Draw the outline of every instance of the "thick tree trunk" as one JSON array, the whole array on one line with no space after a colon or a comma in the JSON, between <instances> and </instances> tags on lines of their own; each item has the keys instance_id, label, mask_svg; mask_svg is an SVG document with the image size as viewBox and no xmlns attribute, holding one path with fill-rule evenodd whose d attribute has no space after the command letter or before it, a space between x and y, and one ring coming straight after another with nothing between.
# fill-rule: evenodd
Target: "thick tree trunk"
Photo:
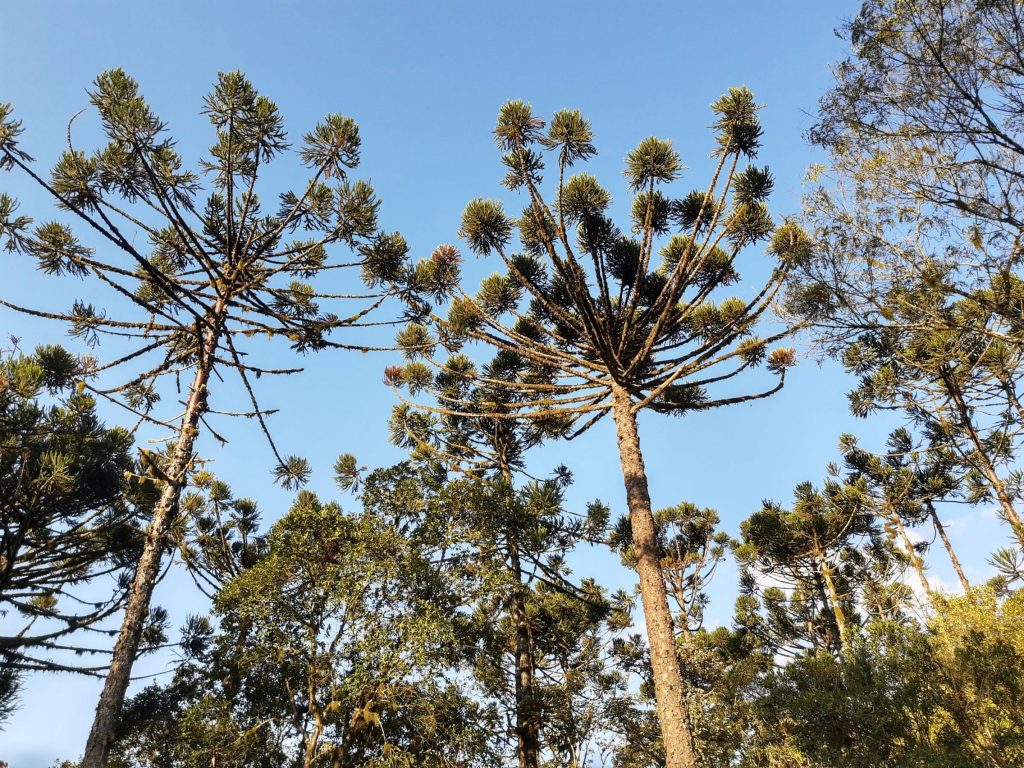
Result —
<instances>
[{"instance_id":1,"label":"thick tree trunk","mask_svg":"<svg viewBox=\"0 0 1024 768\"><path fill-rule=\"evenodd\" d=\"M675 634L662 573L647 478L640 446L636 419L628 393L616 387L613 391L613 416L616 424L621 465L630 515L634 548L651 658L657 713L660 724L666 759L665 768L693 768L696 764L692 735L675 640Z\"/></svg>"},{"instance_id":2,"label":"thick tree trunk","mask_svg":"<svg viewBox=\"0 0 1024 768\"><path fill-rule=\"evenodd\" d=\"M112 654L110 667L97 705L93 723L80 768L101 768L105 763L117 722L125 697L149 612L151 600L166 545L166 538L176 515L180 496L198 432L198 425L207 408L207 386L213 362L213 353L219 335L212 329L204 335L196 371L179 432L177 443L164 470L167 478L152 515L125 610L122 626Z\"/></svg>"},{"instance_id":3,"label":"thick tree trunk","mask_svg":"<svg viewBox=\"0 0 1024 768\"><path fill-rule=\"evenodd\" d=\"M925 502L934 526L949 556L951 562L965 591L968 596L971 592L971 586L965 575L960 562L954 550L948 537L944 526L941 522L935 509L933 504L930 500Z\"/></svg>"},{"instance_id":4,"label":"thick tree trunk","mask_svg":"<svg viewBox=\"0 0 1024 768\"><path fill-rule=\"evenodd\" d=\"M518 585L512 599L511 610L515 631L514 651L515 659L515 706L518 762L519 768L539 768L540 761L539 714L536 698L535 672L531 637L526 610L526 600L523 592L521 563L517 542L509 536L509 546L511 566Z\"/></svg>"}]
</instances>

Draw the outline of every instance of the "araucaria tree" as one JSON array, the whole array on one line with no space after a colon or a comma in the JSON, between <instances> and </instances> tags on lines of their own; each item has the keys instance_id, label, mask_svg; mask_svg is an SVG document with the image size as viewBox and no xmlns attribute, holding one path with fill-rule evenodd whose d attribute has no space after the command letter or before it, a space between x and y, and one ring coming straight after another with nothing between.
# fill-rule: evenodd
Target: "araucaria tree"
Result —
<instances>
[{"instance_id":1,"label":"araucaria tree","mask_svg":"<svg viewBox=\"0 0 1024 768\"><path fill-rule=\"evenodd\" d=\"M120 403L140 420L171 430L172 437L164 454L144 454L151 473L163 484L148 531L83 762L85 768L102 765L130 675L168 535L179 512L179 498L196 464L195 443L213 410L208 394L214 383L235 375L252 407L245 415L257 420L269 441L270 435L252 380L267 373L291 373L297 369L267 370L258 365L259 348L246 349L249 337L283 338L298 352L350 346L330 338L332 331L369 324L365 316L393 290L407 251L400 235L381 233L376 222L379 203L370 185L346 177L359 161L360 137L354 120L332 113L303 137L298 156L310 175L296 191L281 191L272 207L263 209L256 184L270 162L289 148L281 116L273 102L257 93L241 72L220 75L202 110L214 127L215 141L198 172L188 170L164 124L151 110L132 79L118 69L99 75L90 94L108 143L90 154L69 144L47 178L38 172L19 142L22 128L7 105L0 106L0 169L20 171L50 194L65 218L91 241L80 240L68 222L56 221L38 224L16 213L16 200L0 194L0 235L7 250L33 257L45 273L86 279L90 297L108 288L111 296L108 309L78 300L69 312L45 311L4 302L4 306L71 323L71 333L92 342L114 336L114 358L81 372L82 386L96 396ZM361 267L363 283L356 293L327 293L308 282L345 266ZM158 415L155 406L168 383L187 381L182 412ZM280 457L272 441L279 481L299 484L309 472L304 459ZM341 315L321 309L321 301L355 299L359 305ZM339 244L358 254L340 263L331 259L328 250ZM100 385L115 370L130 370L114 383Z\"/></svg>"},{"instance_id":2,"label":"araucaria tree","mask_svg":"<svg viewBox=\"0 0 1024 768\"><path fill-rule=\"evenodd\" d=\"M140 521L144 521L153 497L153 484L125 480L138 468L130 455L132 436L123 428L108 428L97 418L95 397L77 391L75 379L80 363L62 347L44 345L30 355L0 353L0 612L5 625L0 632L0 675L7 671L43 670L101 675L106 663L96 655L110 652L87 639L106 635L102 623L123 607L133 563L141 543Z\"/></svg>"},{"instance_id":3,"label":"araucaria tree","mask_svg":"<svg viewBox=\"0 0 1024 768\"><path fill-rule=\"evenodd\" d=\"M484 280L476 297L460 289L458 251L444 244L412 271L411 282L440 302L448 299L448 313L430 312L430 323L405 328L398 341L416 359L387 373L388 381L413 393L432 392L433 402L419 406L425 413L487 415L497 419L539 420L571 439L611 412L616 425L651 655L657 705L668 768L696 765L643 459L637 429L637 414L644 409L679 414L763 398L779 390L795 355L788 349L767 350L785 331L764 339L754 336L755 325L769 307L791 264L807 257L811 243L795 225L774 226L765 202L773 185L768 169L740 165L756 155L762 135L753 95L745 88L731 90L713 104L716 131L715 170L707 186L675 200L661 189L681 176L682 162L669 141L649 137L627 156L625 174L633 198L631 230L624 233L608 216L611 197L589 173L566 177L571 167L595 154L590 125L578 111L558 111L548 129L525 102L513 101L501 107L494 135L507 169L504 186L525 193L528 203L519 218L510 218L498 201L476 199L463 211L461 235L478 256L496 254L505 269ZM721 297L719 289L738 281L737 258L747 247L764 240L777 263L766 282L747 299ZM777 379L755 393L715 397L711 388L765 362ZM471 341L498 349L498 361L479 370L460 348ZM452 382L479 383L511 394L489 401L462 397ZM549 150L557 167L557 183L550 203L542 191L545 160L541 150ZM439 344L453 356L444 361L435 353Z\"/></svg>"},{"instance_id":4,"label":"araucaria tree","mask_svg":"<svg viewBox=\"0 0 1024 768\"><path fill-rule=\"evenodd\" d=\"M441 375L434 384L445 387L445 396L474 404L479 414L463 411L429 415L402 404L395 406L390 424L393 442L409 449L424 471L448 468L469 479L447 483L444 500L424 508L441 507L429 517L447 542L448 558L476 574L479 584L466 589L474 595L473 668L485 692L501 701L510 687L518 768L540 768L545 747L553 753L575 751L578 743L566 734L585 732L567 677L553 685L552 663L543 659L543 622L537 621L544 605L560 601L560 610L567 616L575 612L590 618L586 632L578 622L573 631L580 630L565 647L587 646L585 635L594 636L611 608L600 589L588 582L578 586L569 580L564 558L580 540L598 541L603 535L608 510L599 503L590 504L585 517L572 515L563 509L564 486L572 480L568 469L560 466L552 479L515 488L514 474L525 471L525 453L547 438L558 436L568 423L563 419L517 421L491 416L495 410L510 410L518 398L513 390L457 375ZM425 328L415 325L399 334L398 342L415 364ZM501 351L484 368L497 380L509 372L507 354ZM559 717L548 712L543 676L549 692L561 689ZM388 377L393 380L418 369L389 368ZM511 676L507 672L506 646L512 653ZM573 727L542 727L545 720ZM471 365L469 358L448 364Z\"/></svg>"}]
</instances>

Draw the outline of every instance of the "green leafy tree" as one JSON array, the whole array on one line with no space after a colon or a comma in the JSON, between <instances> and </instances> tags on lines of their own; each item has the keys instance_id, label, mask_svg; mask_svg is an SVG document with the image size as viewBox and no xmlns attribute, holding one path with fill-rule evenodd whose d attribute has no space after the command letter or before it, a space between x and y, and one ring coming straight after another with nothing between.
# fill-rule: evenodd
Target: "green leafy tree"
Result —
<instances>
[{"instance_id":1,"label":"green leafy tree","mask_svg":"<svg viewBox=\"0 0 1024 768\"><path fill-rule=\"evenodd\" d=\"M655 512L661 568L672 611L686 700L695 736L695 746L702 765L729 766L738 748L748 719L742 699L747 692L746 676L758 668L761 660L741 648L737 638L725 629L709 630L705 625L705 610L710 601L707 590L719 567L735 544L719 526L718 511L685 502ZM662 759L654 714L650 709L653 680L644 665L624 665L639 695L615 703L614 728L623 741L615 746L616 765L659 765ZM620 517L608 541L627 567L636 568L629 517ZM621 645L617 658L622 661L638 653L647 656L638 646L639 638Z\"/></svg>"},{"instance_id":2,"label":"green leafy tree","mask_svg":"<svg viewBox=\"0 0 1024 768\"><path fill-rule=\"evenodd\" d=\"M140 525L144 523L154 497L153 481L136 482L137 466L130 454L132 439L127 429L105 427L95 412L96 400L79 386L83 363L58 346L43 346L26 356L14 351L0 359L0 615L5 616L6 630L0 638L0 667L10 670L77 671L100 675L106 664L93 658L109 650L85 639L107 633L103 622L124 607L131 567L141 545ZM84 655L91 660L85 663L75 660Z\"/></svg>"},{"instance_id":3,"label":"green leafy tree","mask_svg":"<svg viewBox=\"0 0 1024 768\"><path fill-rule=\"evenodd\" d=\"M127 766L283 765L298 768L364 766L470 766L490 764L479 751L487 747L481 728L487 717L445 677L454 642L444 593L424 552L385 518L370 511L353 516L303 490L290 512L269 530L264 556L226 584L215 596L216 629L194 644L193 660L180 669L170 687L146 689L129 703L110 763Z\"/></svg>"},{"instance_id":4,"label":"green leafy tree","mask_svg":"<svg viewBox=\"0 0 1024 768\"><path fill-rule=\"evenodd\" d=\"M710 600L706 590L733 543L727 534L718 529L719 519L717 511L685 502L672 507L659 510L654 515L657 528L660 560L664 576L665 588L674 606L674 622L677 634L689 636L703 628L705 609ZM636 556L632 543L632 530L628 516L622 516L609 537L609 545L619 552L625 566L636 569Z\"/></svg>"},{"instance_id":5,"label":"green leafy tree","mask_svg":"<svg viewBox=\"0 0 1024 768\"><path fill-rule=\"evenodd\" d=\"M960 314L962 302L954 302L930 315L927 308L946 301L941 290L898 288L899 298L889 295L894 307L877 327L863 332L841 352L845 368L859 377L858 385L849 395L853 412L861 417L884 410L901 412L944 461L953 460L961 469L965 494L970 501L994 500L1019 542L1024 532L1018 510L1023 476L1013 464L1021 443L1021 409L1017 394L1023 369L1018 358L1009 356L1010 347L993 342L977 332L977 327L950 329L953 320L943 326L936 314L949 318Z\"/></svg>"},{"instance_id":6,"label":"green leafy tree","mask_svg":"<svg viewBox=\"0 0 1024 768\"><path fill-rule=\"evenodd\" d=\"M1019 708L1021 651L1020 592L1002 600L989 587L980 587L970 596L936 598L935 611L923 627L915 623L871 622L840 658L829 655L806 656L778 670L764 685L764 695L755 704L762 727L739 765L818 766L989 766L1007 768L1021 761L1024 730Z\"/></svg>"},{"instance_id":7,"label":"green leafy tree","mask_svg":"<svg viewBox=\"0 0 1024 768\"><path fill-rule=\"evenodd\" d=\"M835 68L835 85L822 100L819 120L809 137L828 150L830 162L806 200L806 217L819 248L795 273L788 304L795 315L812 320L823 344L863 378L852 405L859 414L881 407L903 409L930 442L938 436L971 473L976 496L992 496L1019 542L1024 532L1019 506L1021 476L1012 462L1020 448L1022 335L1021 312L1024 284L1020 276L1024 153L1019 92L1024 82L1018 55L1024 42L1024 16L1015 0L869 0L845 27L852 54Z\"/></svg>"},{"instance_id":8,"label":"green leafy tree","mask_svg":"<svg viewBox=\"0 0 1024 768\"><path fill-rule=\"evenodd\" d=\"M191 474L191 490L183 494L180 504L182 513L172 533L183 562L188 568L198 588L210 599L226 584L256 564L266 553L266 536L259 532L260 515L257 503L253 499L235 496L228 484L216 478L210 471L202 470Z\"/></svg>"},{"instance_id":9,"label":"green leafy tree","mask_svg":"<svg viewBox=\"0 0 1024 768\"><path fill-rule=\"evenodd\" d=\"M969 594L971 587L936 508L935 503L960 495L963 477L956 474L957 461L944 443L916 446L909 431L900 427L889 436L886 454L877 455L858 447L856 439L846 434L840 440L845 466L851 470L850 481L864 479L872 503L890 539L898 539L909 563L917 573L925 593L931 593L931 586L926 576L923 554L927 547L927 542L912 543L907 528L930 523L941 541L965 591Z\"/></svg>"},{"instance_id":10,"label":"green leafy tree","mask_svg":"<svg viewBox=\"0 0 1024 768\"><path fill-rule=\"evenodd\" d=\"M486 648L476 654L475 667L489 694L504 701L509 676L515 681L511 709L515 713L516 751L520 768L540 768L545 711L537 675L556 668L538 656L532 615L537 615L535 602L545 584L558 591L568 601L577 600L591 624L573 638L564 638L571 648L585 646L584 637L600 633L603 615L612 610L597 585L577 585L569 580L564 558L580 543L600 540L609 513L600 503L590 504L585 517L575 516L564 510L564 490L572 478L565 466L557 468L551 481L532 481L517 490L514 477L525 471L525 454L544 440L564 433L567 421L556 417L522 421L493 417L494 411L513 412L523 396L514 389L494 383L514 377L519 361L501 351L485 367L485 378L474 380L461 374L473 365L469 357L456 356L448 360L448 371L437 376L437 384L444 387L444 398L465 403L467 410L424 413L404 404L395 407L391 421L391 441L410 450L415 461L460 473L471 481L458 523L445 522L443 528L452 532L451 546L463 549L481 574L504 574L482 577L477 588L477 633ZM397 342L405 351L408 365L388 369L386 377L393 382L415 375L427 327L416 323L399 332ZM567 751L567 759L580 760L580 740L563 733L554 751ZM591 719L574 717L573 696L562 696L562 723L580 726ZM504 645L513 637L513 675L506 675ZM563 678L561 693L578 688ZM588 646L591 657L600 653L593 643ZM444 519L452 521L454 513L448 510Z\"/></svg>"},{"instance_id":11,"label":"green leafy tree","mask_svg":"<svg viewBox=\"0 0 1024 768\"><path fill-rule=\"evenodd\" d=\"M567 437L576 436L610 412L616 422L664 742L669 768L695 764L670 614L657 553L656 532L637 428L637 414L644 409L680 414L753 400L777 391L795 358L791 349L767 350L782 334L760 339L752 333L780 287L788 267L806 257L810 242L796 225L774 226L765 203L774 182L767 169L739 164L757 154L761 133L754 96L746 89L734 89L713 104L716 131L715 170L708 186L675 200L661 190L681 175L681 159L668 140L646 138L626 159L625 178L634 197L629 234L607 216L611 195L588 173L565 177L575 164L595 154L590 125L577 110L554 114L549 127L522 101L508 102L500 111L494 135L507 169L504 186L524 192L529 200L520 218L510 218L498 201L476 199L463 212L461 235L478 256L496 254L505 270L485 279L474 297L459 286L459 253L445 244L415 267L410 280L436 301L448 300L447 314L431 313L429 325L416 324L405 330L399 342L416 359L385 374L389 382L415 396L425 390L433 394L435 404L421 406L427 413L480 415L482 403L451 395L453 378L512 392L486 413L494 418L538 421ZM748 246L767 239L779 266L750 300L720 297L720 289L737 281L736 257ZM713 397L709 388L764 363L778 380L756 394ZM500 368L479 368L458 349L470 341L497 349ZM553 202L546 202L543 193L544 148L550 152L558 170ZM438 344L452 355L446 360L436 358Z\"/></svg>"},{"instance_id":12,"label":"green leafy tree","mask_svg":"<svg viewBox=\"0 0 1024 768\"><path fill-rule=\"evenodd\" d=\"M460 629L456 642L482 700L493 702L508 722L516 761L520 766L540 766L554 754L577 760L600 722L600 707L589 707L585 700L599 685L599 661L615 618L621 618L603 591L594 582L574 583L565 560L579 542L599 538L608 513L600 504L591 505L586 516L573 515L565 509L564 492L570 476L563 467L554 479L532 481L516 488L509 473L486 462L484 453L473 452L463 466L465 474L449 477L440 459L456 459L443 452L440 444L427 444L431 433L423 432L409 446L419 460L369 474L361 494L366 508L387 519L404 519L407 532L442 553L435 565L448 581L454 624ZM392 422L397 437L408 440L409 415L399 410ZM504 435L501 423L494 432ZM518 431L504 436L515 440ZM342 462L354 467L354 458Z\"/></svg>"},{"instance_id":13,"label":"green leafy tree","mask_svg":"<svg viewBox=\"0 0 1024 768\"><path fill-rule=\"evenodd\" d=\"M289 146L282 118L273 102L258 93L240 72L222 74L202 105L215 133L215 141L199 167L208 181L185 165L166 126L144 100L135 81L118 69L98 76L89 97L100 118L107 144L91 153L70 146L56 162L48 179L36 171L21 143L22 127L6 104L0 108L0 168L19 170L50 194L59 209L92 240L82 240L61 220L37 224L16 214L17 202L6 193L0 199L0 234L7 250L32 257L45 273L86 279L90 295L110 290L111 310L80 300L66 313L26 308L5 300L4 305L30 314L70 322L72 334L94 343L111 336L118 340L114 358L81 373L89 392L120 403L142 421L172 430L175 436L165 454L149 456L164 485L153 514L82 766L100 768L127 687L157 574L189 472L194 468L196 439L214 412L209 396L215 381L235 375L251 408L244 414L257 420L277 457L277 478L289 486L301 483L309 473L305 460L278 454L254 390L254 378L298 370L261 368L251 336L285 340L298 352L351 346L330 338L332 332L369 324L366 315L394 290L390 281L399 277L407 246L401 236L381 232L377 220L379 202L369 184L347 178L359 162L360 136L354 120L332 113L304 136L297 154L310 176L297 191L284 190L266 210L258 197L260 176ZM309 282L347 264L359 267L365 288L329 293ZM155 409L164 381L187 379L184 413L159 417ZM117 383L101 386L94 377L115 369L132 369ZM358 308L337 314L321 303L355 300ZM355 260L335 261L329 253L336 245L356 252ZM139 245L131 233L138 233L147 246Z\"/></svg>"}]
</instances>

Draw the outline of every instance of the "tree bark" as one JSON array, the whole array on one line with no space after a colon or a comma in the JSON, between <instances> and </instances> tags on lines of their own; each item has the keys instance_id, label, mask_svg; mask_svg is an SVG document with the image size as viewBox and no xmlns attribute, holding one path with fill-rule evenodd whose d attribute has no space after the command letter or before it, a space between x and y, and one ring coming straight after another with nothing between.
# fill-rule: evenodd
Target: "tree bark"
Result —
<instances>
[{"instance_id":1,"label":"tree bark","mask_svg":"<svg viewBox=\"0 0 1024 768\"><path fill-rule=\"evenodd\" d=\"M834 606L838 604L838 597L830 580L825 573L823 560L816 554L813 563L814 586L822 603L822 614L826 617L828 624L827 634L822 638L826 650L839 654L843 651L845 644L845 631L840 620L840 615L836 613ZM810 624L815 655L817 652L817 632L813 620ZM814 614L812 601L812 615Z\"/></svg>"},{"instance_id":2,"label":"tree bark","mask_svg":"<svg viewBox=\"0 0 1024 768\"><path fill-rule=\"evenodd\" d=\"M117 722L131 678L132 668L138 652L169 531L177 513L178 503L193 452L200 419L207 411L207 386L213 364L213 353L217 345L224 305L221 299L214 309L211 328L203 334L197 366L175 447L165 472L167 477L147 530L118 638L114 647L109 670L97 705L93 723L80 768L101 768L105 764Z\"/></svg>"},{"instance_id":3,"label":"tree bark","mask_svg":"<svg viewBox=\"0 0 1024 768\"><path fill-rule=\"evenodd\" d=\"M926 595L931 596L932 592L931 586L924 571L924 564L913 544L899 515L891 506L887 504L886 508L888 512L887 518L897 530L911 564L918 576Z\"/></svg>"},{"instance_id":4,"label":"tree bark","mask_svg":"<svg viewBox=\"0 0 1024 768\"><path fill-rule=\"evenodd\" d=\"M964 589L966 594L970 595L971 591L971 586L965 575L960 562L954 550L948 537L944 526L940 520L932 502L928 500L926 505L934 526L945 547L953 566Z\"/></svg>"},{"instance_id":5,"label":"tree bark","mask_svg":"<svg viewBox=\"0 0 1024 768\"><path fill-rule=\"evenodd\" d=\"M539 768L540 761L539 712L536 699L535 672L532 643L526 610L526 603L523 586L521 582L522 574L518 545L513 538L509 536L510 561L518 585L512 599L511 610L515 631L514 653L515 657L515 703L518 764L519 768Z\"/></svg>"},{"instance_id":6,"label":"tree bark","mask_svg":"<svg viewBox=\"0 0 1024 768\"><path fill-rule=\"evenodd\" d=\"M628 392L616 386L613 390L613 417L616 424L620 459L630 516L641 595L650 650L657 713L660 725L665 754L665 768L694 768L697 764L675 639L675 634L662 573L647 477L640 445L636 418Z\"/></svg>"}]
</instances>

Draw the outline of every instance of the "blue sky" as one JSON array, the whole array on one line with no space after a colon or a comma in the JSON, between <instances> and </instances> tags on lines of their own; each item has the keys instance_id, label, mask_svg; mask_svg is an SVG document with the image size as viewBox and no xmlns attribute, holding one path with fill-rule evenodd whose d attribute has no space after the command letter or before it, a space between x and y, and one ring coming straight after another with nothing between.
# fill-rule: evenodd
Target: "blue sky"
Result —
<instances>
[{"instance_id":1,"label":"blue sky","mask_svg":"<svg viewBox=\"0 0 1024 768\"><path fill-rule=\"evenodd\" d=\"M680 190L705 185L711 144L709 103L730 86L747 84L764 105L765 139L760 161L770 164L778 184L771 204L777 217L797 211L806 166L822 159L801 137L845 47L832 31L856 9L857 2L580 2L481 2L11 3L4 9L0 100L12 102L26 127L23 147L47 166L63 147L67 118L88 105L85 90L100 71L119 66L134 76L157 113L168 122L186 159L195 161L212 141L209 124L197 112L218 71L240 69L279 106L295 138L330 111L356 118L364 136L361 176L370 178L383 199L382 223L403 233L419 258L441 242L455 241L461 209L471 197L502 197L514 211L523 205L498 185L503 172L490 135L498 105L512 97L530 101L541 116L565 107L581 109L593 123L599 155L587 168L611 188L620 217L629 209L621 172L623 156L648 134L671 138L689 169ZM842 431L863 435L867 447L879 447L886 423L856 421L847 414L845 394L851 383L836 367L806 360L792 372L786 390L768 401L677 419L649 415L641 420L641 435L656 506L686 500L717 508L730 532L766 498L786 500L797 481L821 479ZM352 451L368 466L388 465L403 457L387 443L385 422L394 400L380 373L392 357L329 353L303 360L304 375L263 385L265 406L282 408L272 424L281 450L306 456L314 467L313 489L333 496L330 467L338 453ZM83 745L98 687L94 681L54 676L27 680L22 708L0 736L0 757L16 768L42 768L58 757L75 757ZM533 459L536 474L564 461L577 477L569 498L578 506L599 497L621 514L625 504L612 427L606 422L575 443L544 447ZM226 449L204 444L218 474L241 494L258 498L268 521L285 511L291 495L270 485L271 456L252 424L222 424L232 441ZM67 308L75 297L97 300L82 283L45 280L19 258L2 254L0 295L49 310ZM985 510L953 510L952 535L976 577L988 572L983 557L1004 534ZM23 347L62 339L63 329L0 311L0 333L21 335ZM575 568L615 588L633 581L608 552L592 551L578 555ZM203 606L183 577L163 583L156 598L178 620ZM4 174L0 188L21 198L24 212L42 219L53 215L49 203L19 175ZM709 616L716 624L729 622L734 572L720 574ZM767 267L753 254L738 292L750 291ZM95 133L95 118L86 113L75 126L83 147ZM931 559L935 576L949 582L949 570L938 552ZM286 162L270 179L299 183ZM469 264L466 271L475 278L490 273L487 265ZM291 353L278 349L270 362L292 365ZM231 408L238 393L225 388L223 406ZM150 674L166 668L155 661L142 666Z\"/></svg>"}]
</instances>

